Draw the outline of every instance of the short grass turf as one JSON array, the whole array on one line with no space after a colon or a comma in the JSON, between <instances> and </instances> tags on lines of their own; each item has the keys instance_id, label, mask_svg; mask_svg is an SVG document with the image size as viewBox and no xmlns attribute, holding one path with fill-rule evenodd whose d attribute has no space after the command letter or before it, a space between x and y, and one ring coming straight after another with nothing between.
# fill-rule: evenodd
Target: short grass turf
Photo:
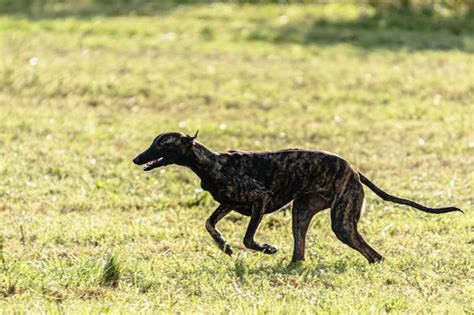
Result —
<instances>
[{"instance_id":1,"label":"short grass turf","mask_svg":"<svg viewBox=\"0 0 474 315\"><path fill-rule=\"evenodd\" d=\"M203 6L176 6L147 15L68 15L45 17L0 16L0 308L2 312L130 313L264 313L289 314L315 313L473 313L473 153L474 45L472 20L447 16L422 17L387 15L362 6L344 5L241 6L214 4ZM198 178L188 170L172 166L146 174L130 160L148 146L153 136L168 129L192 133L200 128L200 140L213 149L267 150L294 147L325 149L344 156L384 190L432 206L457 205L466 212L434 215L384 202L366 189L367 209L359 225L362 234L387 260L370 266L361 255L339 242L331 231L328 210L315 216L308 235L306 263L287 269L292 250L290 207L264 218L256 239L277 245L279 252L271 257L244 249L241 243L248 219L236 214L223 219L218 226L237 252L233 258L227 257L215 247L203 224L217 204L199 188Z\"/></svg>"}]
</instances>

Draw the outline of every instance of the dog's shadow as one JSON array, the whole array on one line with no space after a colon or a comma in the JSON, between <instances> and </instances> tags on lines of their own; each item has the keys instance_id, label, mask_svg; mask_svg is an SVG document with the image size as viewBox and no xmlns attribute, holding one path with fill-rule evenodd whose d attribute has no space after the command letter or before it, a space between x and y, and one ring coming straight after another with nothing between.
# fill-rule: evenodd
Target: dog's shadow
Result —
<instances>
[{"instance_id":1,"label":"dog's shadow","mask_svg":"<svg viewBox=\"0 0 474 315\"><path fill-rule=\"evenodd\" d=\"M329 275L343 274L349 271L358 270L356 271L365 272L368 266L365 262L356 260L350 260L342 258L337 260L330 261L308 262L289 263L286 261L282 260L275 264L271 264L260 260L254 263L245 261L244 259L236 258L234 262L234 272L236 277L242 279L250 277L269 276L273 275L284 276L297 276L308 282L317 278L323 278Z\"/></svg>"}]
</instances>

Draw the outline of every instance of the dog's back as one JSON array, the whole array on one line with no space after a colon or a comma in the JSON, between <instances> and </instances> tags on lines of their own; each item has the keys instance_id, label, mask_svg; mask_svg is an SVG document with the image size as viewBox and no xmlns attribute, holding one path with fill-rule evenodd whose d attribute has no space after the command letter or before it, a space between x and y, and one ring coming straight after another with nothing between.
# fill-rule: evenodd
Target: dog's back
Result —
<instances>
[{"instance_id":1,"label":"dog's back","mask_svg":"<svg viewBox=\"0 0 474 315\"><path fill-rule=\"evenodd\" d=\"M319 189L328 190L329 186L339 174L338 170L346 173L349 163L337 155L323 151L295 149L287 149L278 151L258 152L230 151L219 154L224 158L222 171L232 176L246 175L257 180L273 191L284 201L288 201L308 191L314 192Z\"/></svg>"}]
</instances>

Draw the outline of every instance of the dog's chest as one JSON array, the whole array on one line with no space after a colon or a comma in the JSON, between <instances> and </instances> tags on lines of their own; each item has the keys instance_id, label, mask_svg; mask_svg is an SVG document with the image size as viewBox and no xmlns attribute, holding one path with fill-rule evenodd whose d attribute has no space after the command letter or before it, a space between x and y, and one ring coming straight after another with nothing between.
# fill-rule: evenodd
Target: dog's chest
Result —
<instances>
[{"instance_id":1,"label":"dog's chest","mask_svg":"<svg viewBox=\"0 0 474 315\"><path fill-rule=\"evenodd\" d=\"M207 191L212 194L212 185L208 184L205 184L207 183L203 180L201 180L201 188L206 191Z\"/></svg>"},{"instance_id":2,"label":"dog's chest","mask_svg":"<svg viewBox=\"0 0 474 315\"><path fill-rule=\"evenodd\" d=\"M220 203L227 204L233 204L236 202L226 197L226 194L220 190L214 184L208 183L205 181L201 181L201 185L202 189L210 193L214 200L215 200Z\"/></svg>"},{"instance_id":3,"label":"dog's chest","mask_svg":"<svg viewBox=\"0 0 474 315\"><path fill-rule=\"evenodd\" d=\"M202 189L210 193L215 200L221 203L230 204L241 204L245 202L241 197L236 196L231 192L234 192L234 187L222 182L214 181L210 181L202 180L201 185Z\"/></svg>"}]
</instances>

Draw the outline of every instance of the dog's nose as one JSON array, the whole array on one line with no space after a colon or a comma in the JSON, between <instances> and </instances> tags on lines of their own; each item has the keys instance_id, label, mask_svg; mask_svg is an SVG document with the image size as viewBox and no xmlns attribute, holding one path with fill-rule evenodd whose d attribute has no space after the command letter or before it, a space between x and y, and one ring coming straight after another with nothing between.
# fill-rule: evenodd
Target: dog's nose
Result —
<instances>
[{"instance_id":1,"label":"dog's nose","mask_svg":"<svg viewBox=\"0 0 474 315\"><path fill-rule=\"evenodd\" d=\"M139 158L139 156L136 157L132 160L134 164L139 165L140 165Z\"/></svg>"}]
</instances>

